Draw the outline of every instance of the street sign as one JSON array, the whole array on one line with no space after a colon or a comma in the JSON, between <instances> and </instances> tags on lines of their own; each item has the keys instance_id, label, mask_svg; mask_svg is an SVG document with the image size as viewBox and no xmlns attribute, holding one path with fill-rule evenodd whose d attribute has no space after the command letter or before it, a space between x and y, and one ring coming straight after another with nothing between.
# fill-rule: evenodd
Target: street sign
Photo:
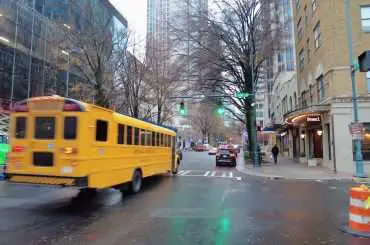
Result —
<instances>
[{"instance_id":1,"label":"street sign","mask_svg":"<svg viewBox=\"0 0 370 245\"><path fill-rule=\"evenodd\" d=\"M364 136L364 127L363 123L358 122L354 123L354 122L349 125L349 129L353 139L356 140L362 140Z\"/></svg>"},{"instance_id":2,"label":"street sign","mask_svg":"<svg viewBox=\"0 0 370 245\"><path fill-rule=\"evenodd\" d=\"M235 95L235 97L240 98L245 98L249 97L250 94L247 92L236 92Z\"/></svg>"}]
</instances>

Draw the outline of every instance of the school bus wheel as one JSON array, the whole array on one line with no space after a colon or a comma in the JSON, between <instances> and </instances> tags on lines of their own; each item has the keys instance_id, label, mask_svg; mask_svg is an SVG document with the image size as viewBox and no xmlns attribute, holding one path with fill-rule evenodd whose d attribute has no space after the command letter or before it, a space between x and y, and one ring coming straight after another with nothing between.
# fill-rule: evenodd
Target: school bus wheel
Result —
<instances>
[{"instance_id":1,"label":"school bus wheel","mask_svg":"<svg viewBox=\"0 0 370 245\"><path fill-rule=\"evenodd\" d=\"M180 160L178 158L176 165L176 166L173 170L172 168L172 173L173 175L177 175L178 171L178 168L180 164Z\"/></svg>"},{"instance_id":2,"label":"school bus wheel","mask_svg":"<svg viewBox=\"0 0 370 245\"><path fill-rule=\"evenodd\" d=\"M138 193L141 189L142 185L142 174L140 169L136 169L133 174L131 182L130 182L128 187L128 191L130 194L134 194Z\"/></svg>"}]
</instances>

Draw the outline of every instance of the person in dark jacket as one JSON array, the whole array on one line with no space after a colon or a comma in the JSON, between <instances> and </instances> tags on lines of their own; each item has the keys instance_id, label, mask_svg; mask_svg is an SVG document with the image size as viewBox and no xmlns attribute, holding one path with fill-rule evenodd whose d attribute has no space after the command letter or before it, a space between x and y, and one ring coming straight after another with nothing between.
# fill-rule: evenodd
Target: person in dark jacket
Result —
<instances>
[{"instance_id":1,"label":"person in dark jacket","mask_svg":"<svg viewBox=\"0 0 370 245\"><path fill-rule=\"evenodd\" d=\"M274 146L271 151L273 156L274 162L276 164L277 164L277 160L279 152L279 147L278 149L277 145L274 145Z\"/></svg>"}]
</instances>

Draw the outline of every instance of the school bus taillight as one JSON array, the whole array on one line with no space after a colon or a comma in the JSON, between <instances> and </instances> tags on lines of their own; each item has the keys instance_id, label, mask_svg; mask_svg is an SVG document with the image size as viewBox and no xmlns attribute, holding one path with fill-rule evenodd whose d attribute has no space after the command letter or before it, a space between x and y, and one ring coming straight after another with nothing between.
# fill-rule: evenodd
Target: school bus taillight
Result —
<instances>
[{"instance_id":1,"label":"school bus taillight","mask_svg":"<svg viewBox=\"0 0 370 245\"><path fill-rule=\"evenodd\" d=\"M25 147L21 146L13 146L12 148L12 152L20 153L25 151Z\"/></svg>"}]
</instances>

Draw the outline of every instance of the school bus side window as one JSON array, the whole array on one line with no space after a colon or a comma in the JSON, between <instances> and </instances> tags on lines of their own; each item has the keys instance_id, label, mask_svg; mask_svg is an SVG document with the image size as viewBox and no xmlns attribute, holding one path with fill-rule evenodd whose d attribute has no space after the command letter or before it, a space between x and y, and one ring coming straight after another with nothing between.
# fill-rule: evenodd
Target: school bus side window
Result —
<instances>
[{"instance_id":1,"label":"school bus side window","mask_svg":"<svg viewBox=\"0 0 370 245\"><path fill-rule=\"evenodd\" d=\"M105 142L107 141L108 135L108 122L106 121L101 120L97 120L96 123L96 141Z\"/></svg>"},{"instance_id":2,"label":"school bus side window","mask_svg":"<svg viewBox=\"0 0 370 245\"><path fill-rule=\"evenodd\" d=\"M156 133L156 146L158 146L159 148L160 144L160 134L158 133Z\"/></svg>"},{"instance_id":3,"label":"school bus side window","mask_svg":"<svg viewBox=\"0 0 370 245\"><path fill-rule=\"evenodd\" d=\"M151 146L152 144L151 137L152 139L152 132L148 131L147 130L146 139L146 144L147 146Z\"/></svg>"},{"instance_id":4,"label":"school bus side window","mask_svg":"<svg viewBox=\"0 0 370 245\"><path fill-rule=\"evenodd\" d=\"M24 139L26 135L27 124L27 120L26 117L17 117L16 120L16 126L15 137L18 139Z\"/></svg>"},{"instance_id":5,"label":"school bus side window","mask_svg":"<svg viewBox=\"0 0 370 245\"><path fill-rule=\"evenodd\" d=\"M152 132L152 137L151 141L152 139L151 145L154 146L157 144L155 143L156 137L156 133L154 132Z\"/></svg>"},{"instance_id":6,"label":"school bus side window","mask_svg":"<svg viewBox=\"0 0 370 245\"><path fill-rule=\"evenodd\" d=\"M139 145L139 138L140 140L139 136L140 132L139 128L134 128L134 143L135 145Z\"/></svg>"},{"instance_id":7,"label":"school bus side window","mask_svg":"<svg viewBox=\"0 0 370 245\"><path fill-rule=\"evenodd\" d=\"M161 146L164 146L164 136L165 135L161 134Z\"/></svg>"},{"instance_id":8,"label":"school bus side window","mask_svg":"<svg viewBox=\"0 0 370 245\"><path fill-rule=\"evenodd\" d=\"M127 129L127 145L132 145L132 126L128 126Z\"/></svg>"},{"instance_id":9,"label":"school bus side window","mask_svg":"<svg viewBox=\"0 0 370 245\"><path fill-rule=\"evenodd\" d=\"M125 132L125 126L121 124L118 124L118 129L117 140L117 144L124 144Z\"/></svg>"},{"instance_id":10,"label":"school bus side window","mask_svg":"<svg viewBox=\"0 0 370 245\"><path fill-rule=\"evenodd\" d=\"M141 145L145 145L146 139L146 131L142 129L140 133L141 133Z\"/></svg>"}]
</instances>

